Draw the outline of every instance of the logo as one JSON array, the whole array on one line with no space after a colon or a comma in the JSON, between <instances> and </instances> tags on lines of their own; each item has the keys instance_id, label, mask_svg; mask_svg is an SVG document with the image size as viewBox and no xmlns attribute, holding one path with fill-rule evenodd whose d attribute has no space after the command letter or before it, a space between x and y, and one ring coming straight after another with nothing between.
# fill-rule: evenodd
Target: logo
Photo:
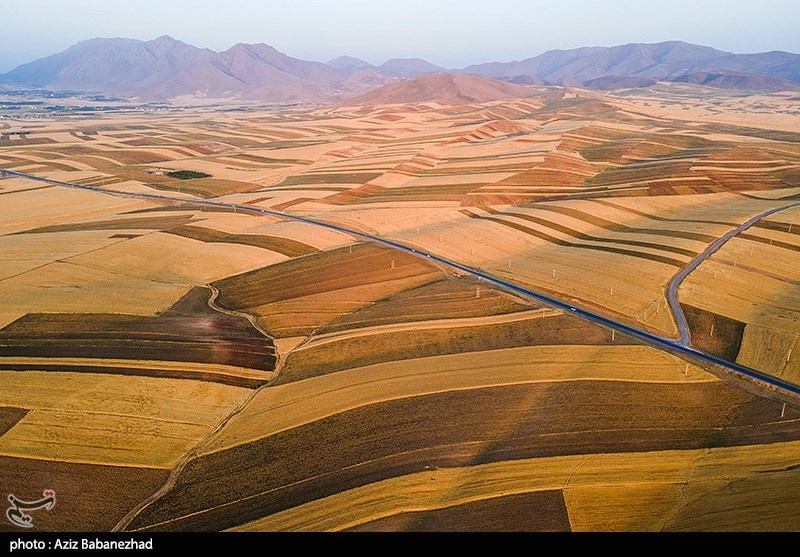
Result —
<instances>
[{"instance_id":1,"label":"logo","mask_svg":"<svg viewBox=\"0 0 800 557\"><path fill-rule=\"evenodd\" d=\"M12 494L8 496L8 500L12 505L6 511L6 516L11 523L22 528L33 528L33 518L25 512L35 511L42 509L49 511L56 505L56 495L54 490L50 489L43 490L43 497L35 501L23 501Z\"/></svg>"}]
</instances>

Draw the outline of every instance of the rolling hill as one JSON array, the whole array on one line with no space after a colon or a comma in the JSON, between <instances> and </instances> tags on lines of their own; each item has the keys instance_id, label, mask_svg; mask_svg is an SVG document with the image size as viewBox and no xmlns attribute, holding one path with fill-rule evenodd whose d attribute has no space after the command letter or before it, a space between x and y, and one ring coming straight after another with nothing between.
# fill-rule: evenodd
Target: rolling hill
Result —
<instances>
[{"instance_id":1,"label":"rolling hill","mask_svg":"<svg viewBox=\"0 0 800 557\"><path fill-rule=\"evenodd\" d=\"M387 85L358 97L348 100L348 104L359 105L373 105L430 102L436 102L444 104L479 103L510 98L528 97L535 91L523 85L514 84L483 77L458 74L436 74L406 81Z\"/></svg>"},{"instance_id":2,"label":"rolling hill","mask_svg":"<svg viewBox=\"0 0 800 557\"><path fill-rule=\"evenodd\" d=\"M397 58L388 60L377 69L383 73L391 76L412 77L447 72L444 68L434 65L424 60L417 58Z\"/></svg>"}]
</instances>

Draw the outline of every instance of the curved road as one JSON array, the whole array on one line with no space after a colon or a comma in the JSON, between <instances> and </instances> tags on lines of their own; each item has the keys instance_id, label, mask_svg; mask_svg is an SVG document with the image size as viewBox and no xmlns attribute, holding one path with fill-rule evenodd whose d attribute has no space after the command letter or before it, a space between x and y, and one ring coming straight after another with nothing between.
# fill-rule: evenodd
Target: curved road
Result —
<instances>
[{"instance_id":1,"label":"curved road","mask_svg":"<svg viewBox=\"0 0 800 557\"><path fill-rule=\"evenodd\" d=\"M785 381L683 344L682 342L660 336L613 320L588 310L570 304L558 299L492 276L478 269L474 269L431 253L396 242L334 224L305 217L261 208L209 200L187 199L158 194L128 192L70 183L7 170L0 169L0 174L29 179L45 183L111 195L184 203L195 205L223 208L272 216L318 226L376 243L448 266L494 286L543 303L584 318L590 321L633 337L650 346L667 351L686 359L697 360L720 367L739 377L758 381L790 395L800 395L800 386Z\"/></svg>"},{"instance_id":2,"label":"curved road","mask_svg":"<svg viewBox=\"0 0 800 557\"><path fill-rule=\"evenodd\" d=\"M667 287L667 299L680 333L680 344L684 347L689 347L691 342L690 330L688 323L678 300L677 292L680 285L698 266L724 246L730 240L739 234L747 230L763 219L776 213L795 207L800 206L800 201L779 208L775 208L755 216L737 228L732 230L718 239L702 252L685 268L673 277Z\"/></svg>"}]
</instances>

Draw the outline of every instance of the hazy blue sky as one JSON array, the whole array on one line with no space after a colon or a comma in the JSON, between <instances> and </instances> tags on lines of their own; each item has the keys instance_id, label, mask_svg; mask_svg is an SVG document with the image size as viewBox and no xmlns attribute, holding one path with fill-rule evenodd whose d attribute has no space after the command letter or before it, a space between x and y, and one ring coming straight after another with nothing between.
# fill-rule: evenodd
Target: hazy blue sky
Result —
<instances>
[{"instance_id":1,"label":"hazy blue sky","mask_svg":"<svg viewBox=\"0 0 800 557\"><path fill-rule=\"evenodd\" d=\"M633 0L179 0L0 0L4 23L0 44L0 73L20 64L64 49L80 40L101 36L149 39L166 34L194 45L223 51L238 42L265 42L294 57L323 61L339 55L353 55L378 64L392 57L420 57L449 68L487 61L507 61L531 57L549 49L659 41L678 39L741 53L774 50L800 51L800 0L664 0L657 2Z\"/></svg>"}]
</instances>

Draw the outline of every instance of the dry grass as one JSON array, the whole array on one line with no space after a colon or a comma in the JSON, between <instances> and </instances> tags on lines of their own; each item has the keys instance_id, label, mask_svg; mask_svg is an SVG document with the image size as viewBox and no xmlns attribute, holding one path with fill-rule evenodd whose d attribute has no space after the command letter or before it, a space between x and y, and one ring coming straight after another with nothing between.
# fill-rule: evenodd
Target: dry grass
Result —
<instances>
[{"instance_id":1,"label":"dry grass","mask_svg":"<svg viewBox=\"0 0 800 557\"><path fill-rule=\"evenodd\" d=\"M151 185L160 190L184 192L192 194L204 198L212 198L220 196L253 191L259 189L259 184L239 181L216 178L202 178L188 181L159 177L162 179L152 181Z\"/></svg>"},{"instance_id":2,"label":"dry grass","mask_svg":"<svg viewBox=\"0 0 800 557\"><path fill-rule=\"evenodd\" d=\"M0 290L0 303L8 313L72 313L76 308L89 313L117 313L135 315L153 315L166 310L189 291L189 285L160 283L149 280L133 278L120 274L73 264L56 262L3 281Z\"/></svg>"},{"instance_id":3,"label":"dry grass","mask_svg":"<svg viewBox=\"0 0 800 557\"><path fill-rule=\"evenodd\" d=\"M668 383L695 383L715 381L714 377L692 366L687 369L681 361L642 346L535 346L396 361L356 368L270 388L259 393L242 413L235 417L217 437L204 448L205 453L215 451L305 424L333 414L384 401L454 390L473 389L482 386L596 380Z\"/></svg>"},{"instance_id":4,"label":"dry grass","mask_svg":"<svg viewBox=\"0 0 800 557\"><path fill-rule=\"evenodd\" d=\"M106 248L73 257L69 263L82 267L113 272L126 277L164 283L191 285L202 285L235 274L275 264L287 260L285 255L250 246L208 243L163 233L155 233L112 245Z\"/></svg>"},{"instance_id":5,"label":"dry grass","mask_svg":"<svg viewBox=\"0 0 800 557\"><path fill-rule=\"evenodd\" d=\"M0 357L27 357L50 358L54 365L66 358L79 358L161 360L206 363L267 371L274 369L275 357L273 344L243 318L213 311L207 303L211 294L207 289L195 288L169 309L157 317L149 317L103 314L29 314L0 331Z\"/></svg>"},{"instance_id":6,"label":"dry grass","mask_svg":"<svg viewBox=\"0 0 800 557\"><path fill-rule=\"evenodd\" d=\"M430 281L441 276L441 272L431 265L415 257L370 245L357 245L350 248L321 252L219 281L215 285L221 292L220 303L227 308L239 310L245 309L260 316L267 329L280 338L308 334L316 328L389 295Z\"/></svg>"},{"instance_id":7,"label":"dry grass","mask_svg":"<svg viewBox=\"0 0 800 557\"><path fill-rule=\"evenodd\" d=\"M367 532L567 532L571 530L562 491L538 491L534 492L500 496L432 510L414 511L397 514L353 527L349 531Z\"/></svg>"},{"instance_id":8,"label":"dry grass","mask_svg":"<svg viewBox=\"0 0 800 557\"><path fill-rule=\"evenodd\" d=\"M611 341L611 332L602 327L564 315L543 314L539 311L514 315L504 318L465 320L459 323L459 327L437 327L435 322L417 324L404 330L372 331L368 329L359 331L359 335L348 335L330 342L321 343L310 342L308 346L294 351L286 360L279 382L286 383L350 368L385 362L439 355L492 350L515 347L559 344L566 345L605 345ZM615 342L629 344L629 340L619 336ZM495 321L486 325L481 321Z\"/></svg>"},{"instance_id":9,"label":"dry grass","mask_svg":"<svg viewBox=\"0 0 800 557\"><path fill-rule=\"evenodd\" d=\"M321 334L356 328L439 319L454 319L494 315L501 315L530 309L530 305L501 292L469 281L453 280L440 280L423 286L402 292L341 318L320 330Z\"/></svg>"},{"instance_id":10,"label":"dry grass","mask_svg":"<svg viewBox=\"0 0 800 557\"><path fill-rule=\"evenodd\" d=\"M61 188L44 188L15 192L2 197L3 209L0 215L0 234L9 234L39 228L50 225L59 225L69 222L102 217L124 211L130 211L150 206L148 202L99 195L89 192L72 190Z\"/></svg>"},{"instance_id":11,"label":"dry grass","mask_svg":"<svg viewBox=\"0 0 800 557\"><path fill-rule=\"evenodd\" d=\"M169 467L204 436L223 417L232 411L250 392L245 389L196 381L157 379L145 377L105 375L86 373L9 372L0 372L0 404L28 409L28 414L0 439L0 455L72 462L155 467Z\"/></svg>"},{"instance_id":12,"label":"dry grass","mask_svg":"<svg viewBox=\"0 0 800 557\"><path fill-rule=\"evenodd\" d=\"M437 508L459 502L480 501L502 494L527 493L563 489L571 526L574 531L623 531L668 529L668 522L690 499L690 510L709 513L714 507L706 507L702 497L733 480L746 477L755 477L774 466L791 466L798 442L746 447L640 453L581 455L522 460L426 471L371 484L309 503L244 525L241 529L255 531L341 530L417 508ZM799 509L792 491L785 490L792 480L792 473L778 473L768 496L784 505L777 525L796 520ZM771 513L760 520L747 510L755 499L751 498L749 504L743 502L737 508L729 498L726 505L743 520L750 516L763 528L779 513Z\"/></svg>"},{"instance_id":13,"label":"dry grass","mask_svg":"<svg viewBox=\"0 0 800 557\"><path fill-rule=\"evenodd\" d=\"M40 498L43 490L52 489L56 492L57 504L52 512L40 511L33 515L36 532L79 532L111 530L124 515L140 501L155 492L166 480L169 471L159 468L144 468L73 463L48 460L0 456L0 490L6 494L13 494L22 499L33 500ZM0 531L19 534L20 529L3 520L0 524Z\"/></svg>"},{"instance_id":14,"label":"dry grass","mask_svg":"<svg viewBox=\"0 0 800 557\"><path fill-rule=\"evenodd\" d=\"M43 233L57 233L81 231L110 230L166 230L184 225L193 219L193 215L177 214L167 216L127 218L99 219L94 219L84 222L54 225L25 231L26 234Z\"/></svg>"},{"instance_id":15,"label":"dry grass","mask_svg":"<svg viewBox=\"0 0 800 557\"><path fill-rule=\"evenodd\" d=\"M264 389L184 470L173 489L141 514L133 526L167 529L399 529L464 528L619 529L788 528L797 522L795 452L798 412L738 391L674 359L564 316L528 314L526 303L465 280L442 280L443 270L419 259L374 246L356 245L350 236L300 223L114 197L9 179L0 181L0 369L0 407L29 411L0 438L0 450L8 467L19 467L39 484L55 477L62 490L97 498L99 510L75 507L45 527L107 527L164 481L164 467L171 466L232 410L252 388L271 378L269 347L243 319L211 313L192 289L212 281L222 290L222 305L257 316L286 358L280 385ZM756 214L800 195L797 102L780 95L703 95L661 86L623 96L548 90L535 99L449 107L435 104L369 109L216 112L210 128L208 108L164 114L156 125L148 115L117 114L71 121L42 120L31 141L3 141L0 165L64 180L145 193L164 188L183 198L210 198L296 213L392 238L665 335L677 332L664 300L664 287L673 274L715 239ZM692 274L680 291L699 346L791 379L800 377L800 359L787 357L800 331L800 247L795 212L777 215L735 240ZM205 172L215 178L181 182L147 171L154 167ZM123 464L128 468L59 463L55 460ZM190 312L172 307L189 292Z\"/></svg>"},{"instance_id":16,"label":"dry grass","mask_svg":"<svg viewBox=\"0 0 800 557\"><path fill-rule=\"evenodd\" d=\"M291 258L308 255L317 251L315 248L294 240L272 236L245 234L232 234L206 228L194 226L183 226L169 231L173 234L206 242L229 243L253 246L279 253Z\"/></svg>"},{"instance_id":17,"label":"dry grass","mask_svg":"<svg viewBox=\"0 0 800 557\"><path fill-rule=\"evenodd\" d=\"M424 466L439 467L475 466L483 463L572 454L643 452L761 443L775 443L800 436L795 414L780 419L780 404L763 401L717 382L686 384L663 384L605 381L585 381L511 385L452 391L388 401L344 412L249 443L203 456L191 461L172 490L140 514L132 525L133 529L151 525L159 529L207 529L228 528L352 488L417 471ZM237 477L235 485L226 480L231 473ZM218 470L227 470L223 478Z\"/></svg>"}]
</instances>

